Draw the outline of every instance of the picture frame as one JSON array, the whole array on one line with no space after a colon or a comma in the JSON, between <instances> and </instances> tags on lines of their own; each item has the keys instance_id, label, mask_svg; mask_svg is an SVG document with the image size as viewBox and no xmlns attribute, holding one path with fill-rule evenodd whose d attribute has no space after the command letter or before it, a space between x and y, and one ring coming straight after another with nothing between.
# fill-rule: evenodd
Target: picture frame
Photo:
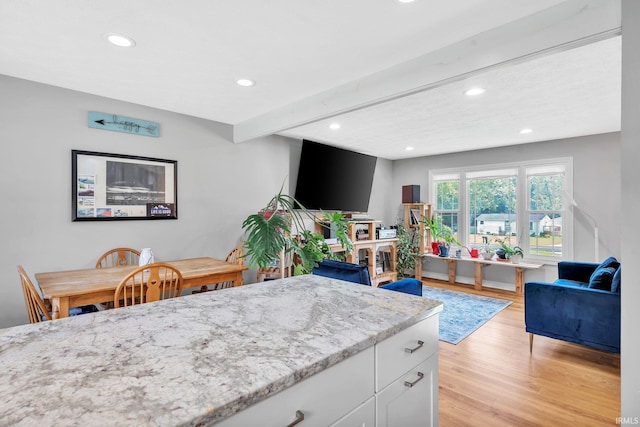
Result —
<instances>
[{"instance_id":1,"label":"picture frame","mask_svg":"<svg viewBox=\"0 0 640 427\"><path fill-rule=\"evenodd\" d=\"M96 221L178 219L177 189L177 161L147 157L76 150L72 150L72 221Z\"/></svg>"}]
</instances>

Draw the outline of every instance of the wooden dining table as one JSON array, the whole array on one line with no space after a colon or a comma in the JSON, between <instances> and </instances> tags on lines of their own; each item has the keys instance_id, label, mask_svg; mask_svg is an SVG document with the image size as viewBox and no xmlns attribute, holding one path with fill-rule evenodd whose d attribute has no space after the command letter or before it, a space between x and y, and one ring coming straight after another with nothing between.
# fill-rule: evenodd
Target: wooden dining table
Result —
<instances>
[{"instance_id":1,"label":"wooden dining table","mask_svg":"<svg viewBox=\"0 0 640 427\"><path fill-rule=\"evenodd\" d=\"M113 301L115 290L128 273L134 270L139 266L125 266L100 269L96 268L62 271L36 273L35 277L44 297L51 301L53 318L59 318L68 317L70 307L75 307ZM179 269L183 277L183 289L198 287L205 285L230 281L234 283L234 287L243 285L242 272L248 268L243 265L229 263L224 261L209 257L193 258L166 262Z\"/></svg>"}]
</instances>

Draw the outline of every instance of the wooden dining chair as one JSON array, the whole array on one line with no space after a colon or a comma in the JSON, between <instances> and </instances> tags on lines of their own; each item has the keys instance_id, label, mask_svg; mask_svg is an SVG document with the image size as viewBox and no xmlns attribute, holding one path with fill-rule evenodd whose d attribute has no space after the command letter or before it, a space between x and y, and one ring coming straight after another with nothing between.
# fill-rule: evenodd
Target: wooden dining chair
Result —
<instances>
[{"instance_id":1,"label":"wooden dining chair","mask_svg":"<svg viewBox=\"0 0 640 427\"><path fill-rule=\"evenodd\" d=\"M138 265L140 255L140 251L130 248L114 248L104 253L98 260L95 267L98 268L107 268L134 265Z\"/></svg>"},{"instance_id":2,"label":"wooden dining chair","mask_svg":"<svg viewBox=\"0 0 640 427\"><path fill-rule=\"evenodd\" d=\"M183 283L183 277L179 270L169 264L160 262L139 267L130 273L123 279L115 290L113 303L115 308L156 301L180 296L182 291Z\"/></svg>"},{"instance_id":3,"label":"wooden dining chair","mask_svg":"<svg viewBox=\"0 0 640 427\"><path fill-rule=\"evenodd\" d=\"M243 265L244 263L244 251L243 244L240 244L230 251L225 260L226 262L234 264ZM231 287L235 286L233 281L227 281L203 286L198 290L191 292L194 294L205 292L213 290L217 290Z\"/></svg>"},{"instance_id":4,"label":"wooden dining chair","mask_svg":"<svg viewBox=\"0 0 640 427\"><path fill-rule=\"evenodd\" d=\"M18 271L21 279L26 305L29 317L30 323L35 323L47 320L52 320L52 316L50 312L50 303L48 307L46 303L41 297L23 267L19 264Z\"/></svg>"},{"instance_id":5,"label":"wooden dining chair","mask_svg":"<svg viewBox=\"0 0 640 427\"><path fill-rule=\"evenodd\" d=\"M120 267L132 265L138 265L141 252L135 249L129 248L115 248L106 252L100 257L96 263L96 268L105 268ZM112 300L98 304L103 309L110 309L114 308Z\"/></svg>"}]
</instances>

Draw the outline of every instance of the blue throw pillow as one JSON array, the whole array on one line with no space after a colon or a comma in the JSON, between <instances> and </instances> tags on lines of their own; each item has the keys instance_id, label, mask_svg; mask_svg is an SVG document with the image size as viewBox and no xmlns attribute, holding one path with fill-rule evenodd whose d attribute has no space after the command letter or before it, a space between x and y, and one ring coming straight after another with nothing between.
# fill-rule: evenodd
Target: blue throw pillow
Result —
<instances>
[{"instance_id":1,"label":"blue throw pillow","mask_svg":"<svg viewBox=\"0 0 640 427\"><path fill-rule=\"evenodd\" d=\"M612 267L608 267L602 268L599 267L590 277L589 288L591 288L610 291L612 283L613 277L616 271L616 269Z\"/></svg>"},{"instance_id":2,"label":"blue throw pillow","mask_svg":"<svg viewBox=\"0 0 640 427\"><path fill-rule=\"evenodd\" d=\"M613 267L616 271L620 265L620 264L615 257L609 257L603 261L597 268L597 269L604 268Z\"/></svg>"},{"instance_id":3,"label":"blue throw pillow","mask_svg":"<svg viewBox=\"0 0 640 427\"><path fill-rule=\"evenodd\" d=\"M611 286L611 292L616 293L620 293L621 285L621 265L616 271L613 277L612 283Z\"/></svg>"}]
</instances>

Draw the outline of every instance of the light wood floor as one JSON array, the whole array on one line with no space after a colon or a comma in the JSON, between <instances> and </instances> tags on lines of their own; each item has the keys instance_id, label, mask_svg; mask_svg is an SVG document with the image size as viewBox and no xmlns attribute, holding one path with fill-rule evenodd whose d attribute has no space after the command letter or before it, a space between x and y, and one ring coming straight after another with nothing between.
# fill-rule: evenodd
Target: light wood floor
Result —
<instances>
[{"instance_id":1,"label":"light wood floor","mask_svg":"<svg viewBox=\"0 0 640 427\"><path fill-rule=\"evenodd\" d=\"M445 283L424 279L426 285L511 300L513 303L468 337L456 345L439 341L439 420L442 427L459 426L599 426L616 425L616 417L620 417L620 357L616 355L540 336L534 337L533 354L529 353L529 334L524 331L524 312L523 297L507 291L493 290L474 291L472 286Z\"/></svg>"}]
</instances>

